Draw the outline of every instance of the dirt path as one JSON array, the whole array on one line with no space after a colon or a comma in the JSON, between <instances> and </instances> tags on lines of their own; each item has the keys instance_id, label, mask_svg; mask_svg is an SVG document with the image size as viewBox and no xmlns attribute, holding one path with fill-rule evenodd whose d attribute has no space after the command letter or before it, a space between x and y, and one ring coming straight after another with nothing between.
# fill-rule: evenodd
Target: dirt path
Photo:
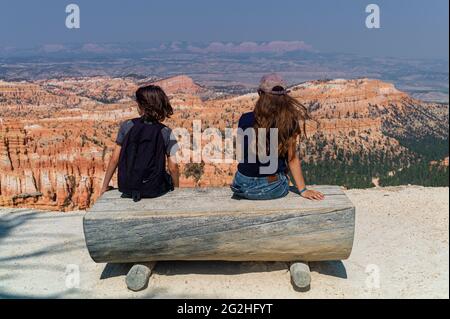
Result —
<instances>
[{"instance_id":1,"label":"dirt path","mask_svg":"<svg viewBox=\"0 0 450 319\"><path fill-rule=\"evenodd\" d=\"M312 286L310 291L305 293L296 292L291 285L286 263L169 262L159 263L147 289L139 293L127 292L124 283L124 276L129 266L97 264L92 262L85 248L82 230L82 213L44 213L21 209L0 209L0 298L21 297L47 297L60 298L83 297L90 298L101 297L194 298L198 297L251 298L443 298L449 298L449 228L449 188L426 188L410 186L404 187L346 191L357 208L357 222L354 248L350 259L342 262L312 263Z\"/></svg>"}]
</instances>

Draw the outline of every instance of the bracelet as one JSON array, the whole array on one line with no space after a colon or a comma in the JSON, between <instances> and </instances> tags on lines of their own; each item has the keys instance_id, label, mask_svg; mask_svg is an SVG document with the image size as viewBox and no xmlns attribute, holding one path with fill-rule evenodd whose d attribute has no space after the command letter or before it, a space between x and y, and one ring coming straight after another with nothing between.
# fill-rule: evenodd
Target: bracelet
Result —
<instances>
[{"instance_id":1,"label":"bracelet","mask_svg":"<svg viewBox=\"0 0 450 319\"><path fill-rule=\"evenodd\" d=\"M303 189L299 191L299 195L301 196L304 192L308 190L306 187L304 188Z\"/></svg>"}]
</instances>

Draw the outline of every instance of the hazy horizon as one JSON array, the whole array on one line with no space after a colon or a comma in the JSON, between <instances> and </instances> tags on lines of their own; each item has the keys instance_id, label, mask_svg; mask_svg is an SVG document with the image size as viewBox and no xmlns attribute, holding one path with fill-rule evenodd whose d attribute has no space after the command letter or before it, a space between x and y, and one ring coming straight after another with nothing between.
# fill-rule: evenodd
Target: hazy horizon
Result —
<instances>
[{"instance_id":1,"label":"hazy horizon","mask_svg":"<svg viewBox=\"0 0 450 319\"><path fill-rule=\"evenodd\" d=\"M278 56L281 54L295 53L313 55L337 55L356 56L362 58L403 60L402 59L413 61L429 61L433 60L445 63L449 62L449 56L427 56L423 57L415 56L398 56L386 54L386 55L381 54L377 55L342 51L326 51L318 50L302 41L285 41L281 40L261 41L218 41L202 42L198 41L192 42L185 41L135 42L75 42L47 43L39 45L30 46L12 46L0 47L0 58L12 58L23 57L37 58L48 57L69 58L75 56L90 58L106 56L113 56L132 57L136 55L144 55L150 53L155 54L159 52L184 53L189 53L199 55L206 55L210 54L215 55L255 55L262 54ZM175 50L170 47L173 44L183 44L185 47ZM222 51L210 47L220 45L225 49ZM294 48L302 44L310 48ZM255 48L247 48L248 44L258 46ZM281 48L274 45L281 42ZM115 48L109 52L109 48ZM144 48L140 52L138 48Z\"/></svg>"},{"instance_id":2,"label":"hazy horizon","mask_svg":"<svg viewBox=\"0 0 450 319\"><path fill-rule=\"evenodd\" d=\"M23 0L3 0L0 12L0 52L12 47L21 49L48 46L79 44L97 44L114 43L123 45L135 43L142 44L181 41L193 43L230 42L234 43L284 41L292 43L290 51L294 49L325 53L344 53L364 56L448 60L449 50L448 14L449 4L447 0L425 1L421 0L371 1L356 0L351 2L318 0L288 1L275 4L267 0L239 2L232 0L225 2L214 2L203 0L188 3L180 0L170 0L162 2L136 0L125 3L117 0L103 1L72 0L68 1L45 0L31 3ZM81 29L66 29L65 24L65 7L71 3L79 5L81 13ZM371 3L376 3L380 8L381 29L368 29L365 25L366 16L365 7ZM265 52L265 48L255 48L256 52ZM222 47L227 50L240 50Z\"/></svg>"}]
</instances>

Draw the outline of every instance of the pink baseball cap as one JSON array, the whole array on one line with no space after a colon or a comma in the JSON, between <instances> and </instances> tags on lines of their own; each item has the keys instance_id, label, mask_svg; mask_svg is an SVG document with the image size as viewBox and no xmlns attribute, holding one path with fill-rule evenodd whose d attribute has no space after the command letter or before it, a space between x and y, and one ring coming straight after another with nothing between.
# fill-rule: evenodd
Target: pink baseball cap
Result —
<instances>
[{"instance_id":1,"label":"pink baseball cap","mask_svg":"<svg viewBox=\"0 0 450 319\"><path fill-rule=\"evenodd\" d=\"M276 95L284 95L288 93L287 86L286 82L284 80L280 75L275 73L271 73L271 74L264 75L261 79L259 87L259 91L260 90L266 93Z\"/></svg>"}]
</instances>

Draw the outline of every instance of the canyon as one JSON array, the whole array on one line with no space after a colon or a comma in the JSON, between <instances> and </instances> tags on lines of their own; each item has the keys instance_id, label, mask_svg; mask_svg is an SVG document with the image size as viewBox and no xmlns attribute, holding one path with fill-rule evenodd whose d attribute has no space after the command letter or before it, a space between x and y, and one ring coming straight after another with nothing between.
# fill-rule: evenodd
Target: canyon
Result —
<instances>
[{"instance_id":1,"label":"canyon","mask_svg":"<svg viewBox=\"0 0 450 319\"><path fill-rule=\"evenodd\" d=\"M252 110L258 94L214 94L214 90L197 84L189 76L181 75L165 79L103 76L70 78L66 77L31 81L0 81L0 206L34 207L39 209L68 211L89 208L99 195L103 175L107 165L120 123L137 115L134 93L139 86L151 83L159 85L167 91L174 109L174 115L164 123L173 128L185 128L192 133L192 120L200 120L203 128L213 127L222 130L228 127L236 127L240 114ZM350 165L360 160L407 166L421 158L421 154L404 141L415 140L419 142L428 138L448 140L448 105L420 101L397 89L393 84L371 79L345 79L309 81L290 87L291 94L307 107L313 119L307 123L307 138L301 141L300 153L304 162L312 165L332 160ZM205 163L200 165L181 164L181 187L216 187L230 185L237 163ZM440 160L448 165L448 151ZM118 186L115 177L112 185Z\"/></svg>"}]
</instances>

